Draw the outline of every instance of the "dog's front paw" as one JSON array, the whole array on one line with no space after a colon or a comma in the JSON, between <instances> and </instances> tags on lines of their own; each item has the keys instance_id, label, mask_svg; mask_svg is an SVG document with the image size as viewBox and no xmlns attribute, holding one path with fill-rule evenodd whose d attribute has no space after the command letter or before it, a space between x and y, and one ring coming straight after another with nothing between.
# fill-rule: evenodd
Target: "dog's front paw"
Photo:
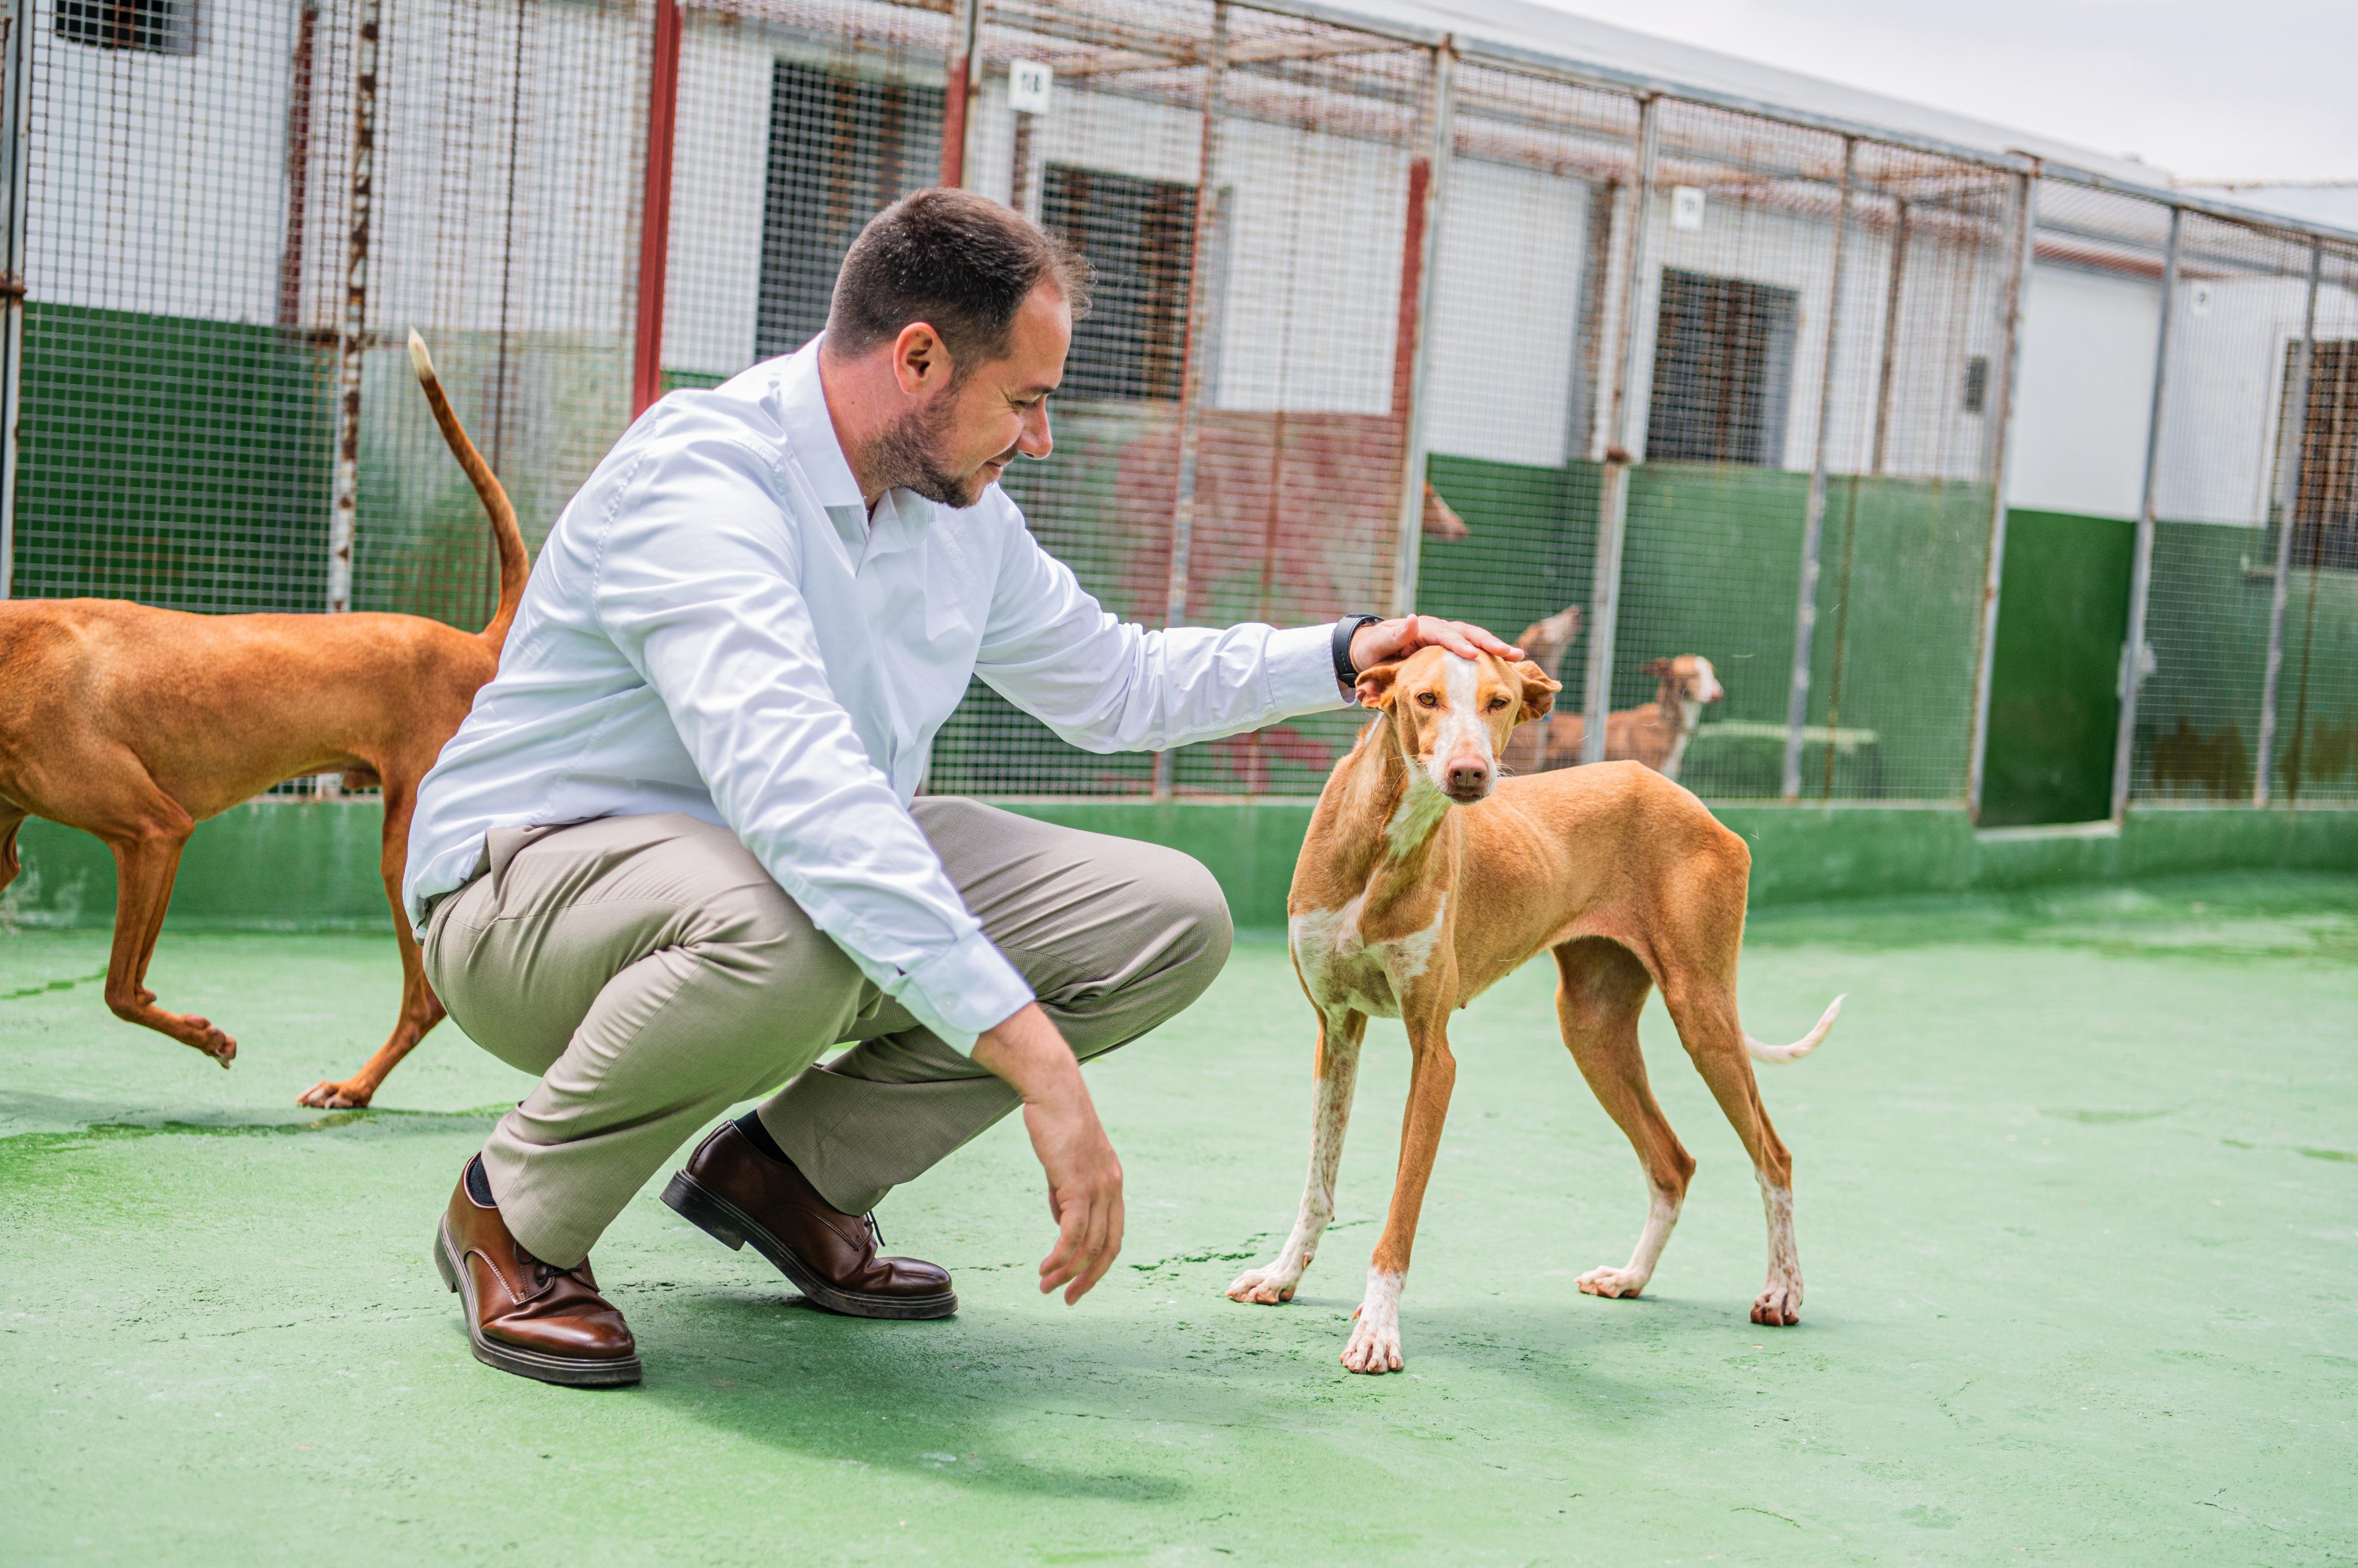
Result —
<instances>
[{"instance_id":1,"label":"dog's front paw","mask_svg":"<svg viewBox=\"0 0 2358 1568\"><path fill-rule=\"evenodd\" d=\"M1639 1295L1647 1282L1646 1278L1624 1268L1598 1267L1580 1275L1576 1282L1582 1292L1615 1299L1630 1299Z\"/></svg>"},{"instance_id":2,"label":"dog's front paw","mask_svg":"<svg viewBox=\"0 0 2358 1568\"><path fill-rule=\"evenodd\" d=\"M1800 1323L1802 1292L1801 1282L1796 1280L1772 1283L1757 1296L1751 1309L1750 1321L1758 1325L1775 1326L1790 1326Z\"/></svg>"},{"instance_id":3,"label":"dog's front paw","mask_svg":"<svg viewBox=\"0 0 2358 1568\"><path fill-rule=\"evenodd\" d=\"M182 1027L172 1032L187 1044L216 1061L225 1069L230 1067L236 1055L237 1044L234 1038L202 1017L194 1015L182 1015L178 1022Z\"/></svg>"},{"instance_id":4,"label":"dog's front paw","mask_svg":"<svg viewBox=\"0 0 2358 1568\"><path fill-rule=\"evenodd\" d=\"M1355 1373L1378 1374L1400 1370L1403 1365L1398 1308L1402 1275L1379 1273L1371 1270L1366 1296L1354 1316L1354 1329L1340 1358L1345 1367Z\"/></svg>"},{"instance_id":5,"label":"dog's front paw","mask_svg":"<svg viewBox=\"0 0 2358 1568\"><path fill-rule=\"evenodd\" d=\"M298 1097L298 1105L308 1108L339 1109L365 1108L371 1103L372 1092L351 1083L322 1081Z\"/></svg>"},{"instance_id":6,"label":"dog's front paw","mask_svg":"<svg viewBox=\"0 0 2358 1568\"><path fill-rule=\"evenodd\" d=\"M1280 1304L1293 1300L1302 1271L1299 1267L1288 1270L1282 1259L1265 1267L1249 1271L1240 1275L1227 1288L1226 1294L1234 1301L1263 1304Z\"/></svg>"}]
</instances>

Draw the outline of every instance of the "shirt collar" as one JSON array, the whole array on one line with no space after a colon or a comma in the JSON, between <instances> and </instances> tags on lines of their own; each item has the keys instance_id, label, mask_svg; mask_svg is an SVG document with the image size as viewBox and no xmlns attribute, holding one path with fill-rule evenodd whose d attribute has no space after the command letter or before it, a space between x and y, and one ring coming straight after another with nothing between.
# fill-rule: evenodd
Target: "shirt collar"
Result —
<instances>
[{"instance_id":1,"label":"shirt collar","mask_svg":"<svg viewBox=\"0 0 2358 1568\"><path fill-rule=\"evenodd\" d=\"M862 496L838 440L826 402L818 368L818 353L825 336L822 332L788 359L780 378L779 420L791 449L824 508L849 506L866 512Z\"/></svg>"}]
</instances>

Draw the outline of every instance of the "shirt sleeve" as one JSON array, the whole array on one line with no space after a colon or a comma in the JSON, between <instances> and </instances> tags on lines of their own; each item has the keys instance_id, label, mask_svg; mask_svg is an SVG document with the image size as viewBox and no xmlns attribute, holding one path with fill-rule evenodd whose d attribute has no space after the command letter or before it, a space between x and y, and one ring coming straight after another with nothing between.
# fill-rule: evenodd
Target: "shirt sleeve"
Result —
<instances>
[{"instance_id":1,"label":"shirt sleeve","mask_svg":"<svg viewBox=\"0 0 2358 1568\"><path fill-rule=\"evenodd\" d=\"M872 981L956 1050L970 1051L977 1036L1033 1000L1032 989L981 931L921 830L871 761L830 688L799 580L794 537L776 503L767 459L737 442L713 438L652 456L615 491L598 557L594 601L604 632L661 699L721 816L777 883Z\"/></svg>"},{"instance_id":2,"label":"shirt sleeve","mask_svg":"<svg viewBox=\"0 0 2358 1568\"><path fill-rule=\"evenodd\" d=\"M1260 624L1150 630L1118 620L1080 587L1071 569L1042 549L1018 518L1001 569L976 670L983 680L1070 743L1087 751L1162 750L1249 730L1287 717L1350 706L1334 675L1331 623L1282 630Z\"/></svg>"}]
</instances>

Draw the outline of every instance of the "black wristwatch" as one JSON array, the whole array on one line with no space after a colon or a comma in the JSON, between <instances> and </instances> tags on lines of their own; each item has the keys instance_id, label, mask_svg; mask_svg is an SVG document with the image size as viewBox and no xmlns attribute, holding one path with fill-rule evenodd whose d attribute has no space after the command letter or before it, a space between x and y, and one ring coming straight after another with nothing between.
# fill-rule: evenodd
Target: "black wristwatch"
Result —
<instances>
[{"instance_id":1,"label":"black wristwatch","mask_svg":"<svg viewBox=\"0 0 2358 1568\"><path fill-rule=\"evenodd\" d=\"M1359 673L1351 658L1350 648L1357 633L1365 626L1380 622L1385 618L1376 614L1356 613L1344 616L1336 624L1332 642L1333 662L1338 686L1348 691L1355 687Z\"/></svg>"}]
</instances>

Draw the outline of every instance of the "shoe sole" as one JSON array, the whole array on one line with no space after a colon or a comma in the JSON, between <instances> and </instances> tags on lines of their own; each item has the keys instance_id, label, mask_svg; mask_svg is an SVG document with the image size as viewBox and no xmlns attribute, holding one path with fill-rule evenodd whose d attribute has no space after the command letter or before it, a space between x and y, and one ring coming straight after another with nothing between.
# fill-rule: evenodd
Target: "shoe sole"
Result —
<instances>
[{"instance_id":1,"label":"shoe sole","mask_svg":"<svg viewBox=\"0 0 2358 1568\"><path fill-rule=\"evenodd\" d=\"M642 1380L642 1365L638 1356L597 1359L562 1357L511 1346L489 1338L480 1329L473 1284L450 1238L446 1218L438 1227L433 1256L437 1269L447 1287L461 1298L467 1332L473 1354L479 1361L504 1372L562 1386L591 1388L633 1385Z\"/></svg>"},{"instance_id":2,"label":"shoe sole","mask_svg":"<svg viewBox=\"0 0 2358 1568\"><path fill-rule=\"evenodd\" d=\"M828 1284L761 1224L682 1171L673 1176L661 1195L664 1203L723 1245L737 1250L749 1242L816 1305L838 1314L874 1319L932 1320L952 1316L958 1308L955 1291L923 1296L897 1297L846 1291Z\"/></svg>"}]
</instances>

